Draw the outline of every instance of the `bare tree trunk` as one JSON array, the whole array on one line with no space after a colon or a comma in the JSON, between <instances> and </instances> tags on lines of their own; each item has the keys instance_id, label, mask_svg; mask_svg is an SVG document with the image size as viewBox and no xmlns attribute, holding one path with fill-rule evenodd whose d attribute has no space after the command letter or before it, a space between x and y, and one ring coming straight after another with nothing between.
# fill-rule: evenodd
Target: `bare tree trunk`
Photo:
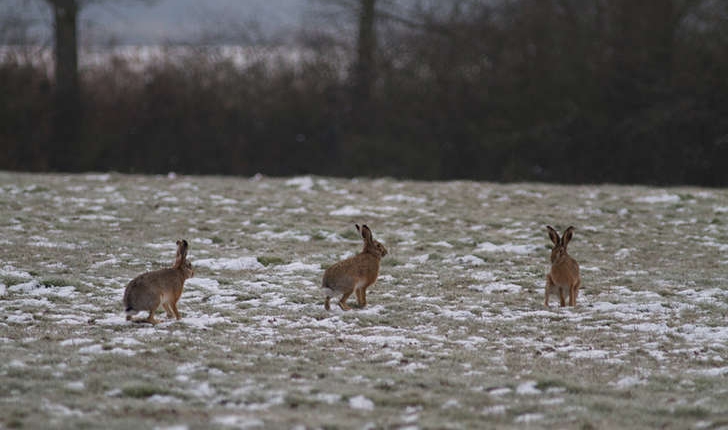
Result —
<instances>
[{"instance_id":1,"label":"bare tree trunk","mask_svg":"<svg viewBox=\"0 0 728 430\"><path fill-rule=\"evenodd\" d=\"M54 47L55 69L55 98L52 147L49 149L50 167L55 170L73 170L79 168L79 134L81 114L81 107L78 74L77 21L79 9L77 0L48 0L53 10L55 43Z\"/></svg>"},{"instance_id":2,"label":"bare tree trunk","mask_svg":"<svg viewBox=\"0 0 728 430\"><path fill-rule=\"evenodd\" d=\"M366 108L370 101L372 93L372 88L375 77L375 70L374 59L376 47L375 22L375 6L376 0L361 0L360 5L357 50L357 57L355 61L353 81L354 89L354 104L355 110L359 111Z\"/></svg>"}]
</instances>

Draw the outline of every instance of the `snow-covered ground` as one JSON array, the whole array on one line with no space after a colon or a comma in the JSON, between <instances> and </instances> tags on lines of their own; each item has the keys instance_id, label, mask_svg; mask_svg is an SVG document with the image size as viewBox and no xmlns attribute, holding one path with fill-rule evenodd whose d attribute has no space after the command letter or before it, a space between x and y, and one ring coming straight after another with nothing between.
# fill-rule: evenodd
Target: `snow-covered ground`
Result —
<instances>
[{"instance_id":1,"label":"snow-covered ground","mask_svg":"<svg viewBox=\"0 0 728 430\"><path fill-rule=\"evenodd\" d=\"M286 179L116 175L38 175L0 173L0 381L0 427L281 428L473 428L477 427L622 428L714 428L728 423L728 291L726 284L728 257L728 191L718 189L548 185L457 182L437 183L308 177ZM176 239L188 239L195 277L187 281L179 306L183 320L168 320L160 311L158 326L127 323L120 302L126 282L142 272L172 265ZM324 311L319 285L325 267L361 249L354 223L366 223L389 251L364 309ZM569 252L581 263L583 286L576 308L543 307L543 289L550 253L545 225L577 227Z\"/></svg>"}]
</instances>

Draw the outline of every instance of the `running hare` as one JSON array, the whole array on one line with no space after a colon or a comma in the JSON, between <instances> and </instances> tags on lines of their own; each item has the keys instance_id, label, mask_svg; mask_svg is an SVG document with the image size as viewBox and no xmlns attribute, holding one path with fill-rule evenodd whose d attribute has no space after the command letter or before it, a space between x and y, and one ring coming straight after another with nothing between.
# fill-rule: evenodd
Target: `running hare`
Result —
<instances>
[{"instance_id":1,"label":"running hare","mask_svg":"<svg viewBox=\"0 0 728 430\"><path fill-rule=\"evenodd\" d=\"M559 237L558 233L551 226L547 226L549 236L554 245L550 256L551 266L550 272L547 276L547 281L545 289L545 306L548 306L549 294L558 291L561 307L565 307L565 296L568 289L569 295L569 306L576 306L576 300L581 283L578 263L567 252L567 247L572 238L575 229L572 225L564 231L563 237Z\"/></svg>"},{"instance_id":2,"label":"running hare","mask_svg":"<svg viewBox=\"0 0 728 430\"><path fill-rule=\"evenodd\" d=\"M177 240L177 248L176 261L172 267L148 272L138 276L129 282L126 287L123 299L127 321L132 320L132 316L141 311L148 311L149 315L146 319L140 321L157 324L154 314L161 304L164 308L169 319L174 315L178 321L180 317L177 307L177 303L181 295L184 283L186 279L193 277L194 273L190 262L186 260L188 245L187 240Z\"/></svg>"},{"instance_id":3,"label":"running hare","mask_svg":"<svg viewBox=\"0 0 728 430\"><path fill-rule=\"evenodd\" d=\"M342 294L339 305L344 311L352 309L346 305L346 299L355 291L359 307L366 307L366 289L374 283L379 275L380 259L388 253L385 247L379 242L373 239L371 230L365 225L360 226L356 224L356 228L360 232L364 242L363 250L357 255L334 264L325 271L322 284L325 294L325 309L330 311L330 298Z\"/></svg>"}]
</instances>

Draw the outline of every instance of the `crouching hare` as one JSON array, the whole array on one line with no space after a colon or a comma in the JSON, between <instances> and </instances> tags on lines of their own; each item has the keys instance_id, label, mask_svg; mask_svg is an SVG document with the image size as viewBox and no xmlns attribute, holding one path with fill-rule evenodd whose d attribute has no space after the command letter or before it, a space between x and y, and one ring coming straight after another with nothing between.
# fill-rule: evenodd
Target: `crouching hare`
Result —
<instances>
[{"instance_id":1,"label":"crouching hare","mask_svg":"<svg viewBox=\"0 0 728 430\"><path fill-rule=\"evenodd\" d=\"M356 224L356 228L361 234L364 244L363 250L358 254L345 260L338 262L327 269L323 275L322 288L325 294L325 309L330 311L330 298L342 294L339 305L344 311L352 309L345 303L352 293L356 292L358 307L366 307L366 289L374 283L378 277L381 258L387 255L388 251L381 243L373 239L371 230L365 225L360 226Z\"/></svg>"},{"instance_id":2,"label":"crouching hare","mask_svg":"<svg viewBox=\"0 0 728 430\"><path fill-rule=\"evenodd\" d=\"M564 232L562 238L551 226L547 226L549 236L554 245L550 256L551 266L550 272L547 276L547 281L545 289L545 306L548 306L549 294L558 291L561 307L566 306L565 297L567 290L569 294L569 306L576 306L576 300L581 283L578 263L567 252L567 246L573 237L574 227L570 226Z\"/></svg>"},{"instance_id":3,"label":"crouching hare","mask_svg":"<svg viewBox=\"0 0 728 430\"><path fill-rule=\"evenodd\" d=\"M135 322L148 322L152 324L157 324L154 314L161 304L164 308L168 318L175 316L177 320L181 318L177 308L177 303L181 295L185 280L194 276L191 263L186 259L188 247L187 240L177 240L177 248L176 261L172 267L148 272L138 276L129 282L125 290L123 300L127 321L132 320L132 316L141 311L149 311L148 318Z\"/></svg>"}]
</instances>

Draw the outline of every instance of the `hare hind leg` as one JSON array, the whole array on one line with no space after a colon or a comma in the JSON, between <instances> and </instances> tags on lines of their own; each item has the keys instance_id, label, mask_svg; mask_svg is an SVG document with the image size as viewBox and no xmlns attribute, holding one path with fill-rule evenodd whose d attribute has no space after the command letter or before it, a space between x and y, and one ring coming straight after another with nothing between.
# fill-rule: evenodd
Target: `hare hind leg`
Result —
<instances>
[{"instance_id":1,"label":"hare hind leg","mask_svg":"<svg viewBox=\"0 0 728 430\"><path fill-rule=\"evenodd\" d=\"M581 282L580 278L575 284L571 285L570 290L569 305L572 306L576 306L576 299L578 295L578 291L580 287L581 283Z\"/></svg>"},{"instance_id":2,"label":"hare hind leg","mask_svg":"<svg viewBox=\"0 0 728 430\"><path fill-rule=\"evenodd\" d=\"M347 311L352 309L347 305L346 306L346 301L352 293L352 291L349 292L346 293L345 292L339 301L339 306L340 306L342 310Z\"/></svg>"},{"instance_id":3,"label":"hare hind leg","mask_svg":"<svg viewBox=\"0 0 728 430\"><path fill-rule=\"evenodd\" d=\"M156 308L153 309L149 311L149 316L144 320L139 321L142 322L148 322L152 324L153 325L155 325L159 323L159 321L154 318L154 313L156 312Z\"/></svg>"},{"instance_id":4,"label":"hare hind leg","mask_svg":"<svg viewBox=\"0 0 728 430\"><path fill-rule=\"evenodd\" d=\"M366 298L366 286L362 287L361 287L356 290L357 299L357 303L360 308L362 308L366 307L367 303Z\"/></svg>"},{"instance_id":5,"label":"hare hind leg","mask_svg":"<svg viewBox=\"0 0 728 430\"><path fill-rule=\"evenodd\" d=\"M181 318L180 314L177 308L177 301L175 301L171 303L171 306L170 306L177 320L180 320Z\"/></svg>"},{"instance_id":6,"label":"hare hind leg","mask_svg":"<svg viewBox=\"0 0 728 430\"><path fill-rule=\"evenodd\" d=\"M565 301L566 296L565 287L561 286L558 287L560 302L560 307L565 307L566 305L566 299Z\"/></svg>"}]
</instances>

